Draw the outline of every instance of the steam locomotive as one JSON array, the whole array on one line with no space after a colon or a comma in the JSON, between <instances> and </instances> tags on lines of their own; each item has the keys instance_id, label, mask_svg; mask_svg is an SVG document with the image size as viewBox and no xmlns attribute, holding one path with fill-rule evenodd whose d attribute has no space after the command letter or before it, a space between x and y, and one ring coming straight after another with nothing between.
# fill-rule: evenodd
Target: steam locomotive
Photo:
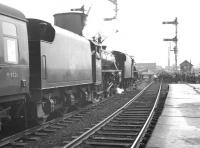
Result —
<instances>
[{"instance_id":1,"label":"steam locomotive","mask_svg":"<svg viewBox=\"0 0 200 148\"><path fill-rule=\"evenodd\" d=\"M4 126L15 124L20 121L22 123L27 127L32 123L46 120L54 113L61 113L64 107L70 109L71 106L80 106L88 102L95 102L102 98L114 94L117 87L126 88L132 85L136 78L134 73L136 70L134 64L134 59L130 56L118 51L114 51L110 52L103 49L101 45L96 42L87 39L80 35L61 27L55 26L45 21L36 19L27 19L22 12L4 5L0 5L0 89L0 123L1 131L4 130ZM73 18L72 14L66 14Z\"/></svg>"}]
</instances>

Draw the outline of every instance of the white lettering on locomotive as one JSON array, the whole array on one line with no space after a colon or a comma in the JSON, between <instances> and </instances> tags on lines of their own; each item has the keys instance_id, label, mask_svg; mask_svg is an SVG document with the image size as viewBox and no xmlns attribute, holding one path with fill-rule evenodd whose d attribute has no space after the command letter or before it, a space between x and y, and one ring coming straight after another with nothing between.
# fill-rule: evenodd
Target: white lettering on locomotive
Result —
<instances>
[{"instance_id":1,"label":"white lettering on locomotive","mask_svg":"<svg viewBox=\"0 0 200 148\"><path fill-rule=\"evenodd\" d=\"M8 78L17 78L18 77L18 73L16 72L7 72L6 75Z\"/></svg>"}]
</instances>

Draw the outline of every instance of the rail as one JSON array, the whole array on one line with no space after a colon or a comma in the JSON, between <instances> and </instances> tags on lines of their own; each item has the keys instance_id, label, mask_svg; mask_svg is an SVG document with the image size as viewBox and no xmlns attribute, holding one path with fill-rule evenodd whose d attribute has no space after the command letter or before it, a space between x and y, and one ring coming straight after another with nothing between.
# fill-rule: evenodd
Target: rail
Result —
<instances>
[{"instance_id":1,"label":"rail","mask_svg":"<svg viewBox=\"0 0 200 148\"><path fill-rule=\"evenodd\" d=\"M131 147L131 148L135 148L139 147L139 143L142 137L145 132L144 132L148 126L153 116L154 111L157 105L160 95L162 84L162 82L161 82L158 93L156 99L155 103L151 111L149 116L142 129L139 133L137 137Z\"/></svg>"},{"instance_id":2,"label":"rail","mask_svg":"<svg viewBox=\"0 0 200 148\"><path fill-rule=\"evenodd\" d=\"M121 112L134 101L153 83L154 82L152 82L148 85L141 91L136 96L123 106L115 112L96 125L81 135L77 138L65 145L63 148L75 147L81 143L91 135L101 128L103 126L109 122L116 116Z\"/></svg>"}]
</instances>

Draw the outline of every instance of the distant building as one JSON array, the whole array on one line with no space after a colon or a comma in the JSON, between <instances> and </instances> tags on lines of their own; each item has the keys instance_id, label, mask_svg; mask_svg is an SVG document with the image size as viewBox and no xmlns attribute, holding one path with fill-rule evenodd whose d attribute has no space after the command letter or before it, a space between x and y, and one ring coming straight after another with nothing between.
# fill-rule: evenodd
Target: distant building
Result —
<instances>
[{"instance_id":1,"label":"distant building","mask_svg":"<svg viewBox=\"0 0 200 148\"><path fill-rule=\"evenodd\" d=\"M153 76L156 72L156 67L157 69L156 64L157 63L136 63L135 65L137 70L143 77L144 78L148 77L149 78Z\"/></svg>"},{"instance_id":2,"label":"distant building","mask_svg":"<svg viewBox=\"0 0 200 148\"><path fill-rule=\"evenodd\" d=\"M135 65L137 70L140 71L151 71L155 72L156 70L156 63L136 63Z\"/></svg>"},{"instance_id":3,"label":"distant building","mask_svg":"<svg viewBox=\"0 0 200 148\"><path fill-rule=\"evenodd\" d=\"M184 61L180 64L180 71L185 74L189 74L193 71L192 70L193 65L189 62L186 60Z\"/></svg>"}]
</instances>

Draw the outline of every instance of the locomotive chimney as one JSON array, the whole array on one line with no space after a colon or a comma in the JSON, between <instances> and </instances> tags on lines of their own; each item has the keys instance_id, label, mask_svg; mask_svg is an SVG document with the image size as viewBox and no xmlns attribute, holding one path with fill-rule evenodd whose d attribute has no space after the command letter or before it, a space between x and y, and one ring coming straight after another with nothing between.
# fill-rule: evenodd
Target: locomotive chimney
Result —
<instances>
[{"instance_id":1,"label":"locomotive chimney","mask_svg":"<svg viewBox=\"0 0 200 148\"><path fill-rule=\"evenodd\" d=\"M77 12L70 12L68 13L59 13L54 15L54 23L55 25L67 30L71 31L77 34L82 35L82 32L85 25L85 22L87 15L83 13Z\"/></svg>"}]
</instances>

